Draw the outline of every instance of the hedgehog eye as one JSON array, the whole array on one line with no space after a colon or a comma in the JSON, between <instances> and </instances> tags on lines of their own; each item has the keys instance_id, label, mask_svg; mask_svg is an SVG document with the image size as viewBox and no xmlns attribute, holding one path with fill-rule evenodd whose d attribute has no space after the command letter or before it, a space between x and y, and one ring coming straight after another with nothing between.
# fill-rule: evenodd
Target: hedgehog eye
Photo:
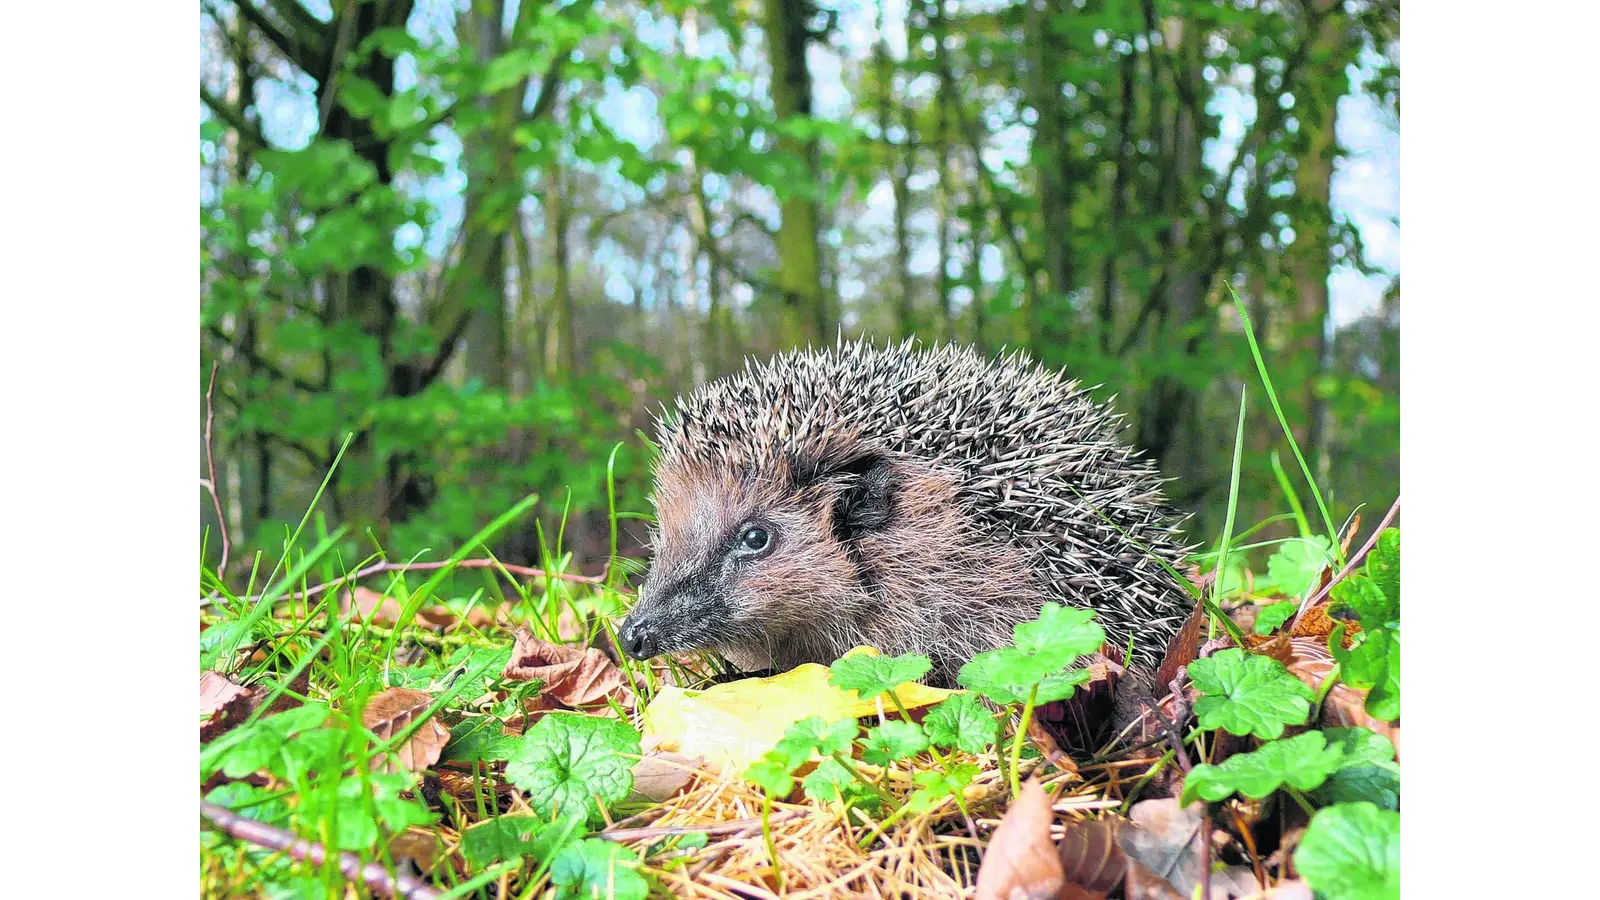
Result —
<instances>
[{"instance_id":1,"label":"hedgehog eye","mask_svg":"<svg viewBox=\"0 0 1600 900\"><path fill-rule=\"evenodd\" d=\"M740 551L747 555L761 554L771 547L771 535L763 528L753 525L745 528L739 537Z\"/></svg>"}]
</instances>

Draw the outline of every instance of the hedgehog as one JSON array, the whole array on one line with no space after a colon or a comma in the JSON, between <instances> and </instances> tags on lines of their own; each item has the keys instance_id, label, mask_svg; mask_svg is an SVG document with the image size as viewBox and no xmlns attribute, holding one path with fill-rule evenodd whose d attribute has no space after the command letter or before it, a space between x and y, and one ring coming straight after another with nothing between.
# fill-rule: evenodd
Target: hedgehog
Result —
<instances>
[{"instance_id":1,"label":"hedgehog","mask_svg":"<svg viewBox=\"0 0 1600 900\"><path fill-rule=\"evenodd\" d=\"M1142 669L1156 664L1193 603L1174 570L1188 552L1179 535L1182 518L1166 504L1157 467L1119 439L1123 419L1082 385L1016 351L992 360L963 345L877 344L842 340L832 348L788 351L702 386L658 415L651 568L617 636L624 652L637 659L709 648L743 671L783 671L807 662L828 664L859 644L890 654L923 653L933 662L928 683L954 687L957 672L974 654L1011 643L1015 624L1034 619L1047 601L1091 608L1107 635L1108 651Z\"/></svg>"}]
</instances>

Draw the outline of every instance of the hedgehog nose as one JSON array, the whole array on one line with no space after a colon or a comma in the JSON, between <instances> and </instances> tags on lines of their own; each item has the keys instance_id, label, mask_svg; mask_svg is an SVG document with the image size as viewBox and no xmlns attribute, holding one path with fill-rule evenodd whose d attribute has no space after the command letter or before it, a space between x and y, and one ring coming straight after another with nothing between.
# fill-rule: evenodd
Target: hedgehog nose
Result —
<instances>
[{"instance_id":1,"label":"hedgehog nose","mask_svg":"<svg viewBox=\"0 0 1600 900\"><path fill-rule=\"evenodd\" d=\"M656 655L659 649L659 642L656 636L630 615L624 622L618 633L619 642L623 651L636 660L646 660Z\"/></svg>"}]
</instances>

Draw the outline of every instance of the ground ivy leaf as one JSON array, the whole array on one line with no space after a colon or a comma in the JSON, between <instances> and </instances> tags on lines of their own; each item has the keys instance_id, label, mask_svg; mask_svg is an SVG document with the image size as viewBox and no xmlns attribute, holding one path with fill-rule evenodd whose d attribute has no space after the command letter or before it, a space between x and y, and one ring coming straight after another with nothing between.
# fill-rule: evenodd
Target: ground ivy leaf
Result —
<instances>
[{"instance_id":1,"label":"ground ivy leaf","mask_svg":"<svg viewBox=\"0 0 1600 900\"><path fill-rule=\"evenodd\" d=\"M974 779L980 770L975 764L963 763L950 767L946 773L936 770L927 770L916 774L913 779L917 787L907 801L912 813L920 813L931 809L946 796L961 797L964 790Z\"/></svg>"},{"instance_id":2,"label":"ground ivy leaf","mask_svg":"<svg viewBox=\"0 0 1600 900\"><path fill-rule=\"evenodd\" d=\"M787 754L782 751L775 749L767 753L745 771L743 777L763 789L770 797L785 797L793 790L794 782L790 775L794 767L789 764Z\"/></svg>"},{"instance_id":3,"label":"ground ivy leaf","mask_svg":"<svg viewBox=\"0 0 1600 900\"><path fill-rule=\"evenodd\" d=\"M1330 635L1330 652L1340 665L1340 679L1353 688L1369 690L1365 710L1375 717L1389 722L1400 716L1400 645L1398 628L1388 627L1365 633L1361 643L1346 651L1334 636L1342 637L1343 629L1336 627L1334 633Z\"/></svg>"},{"instance_id":4,"label":"ground ivy leaf","mask_svg":"<svg viewBox=\"0 0 1600 900\"><path fill-rule=\"evenodd\" d=\"M1341 803L1370 802L1382 809L1399 810L1400 780L1398 767L1391 763L1387 767L1375 764L1348 765L1334 772L1313 795L1313 802L1319 806L1329 806Z\"/></svg>"},{"instance_id":5,"label":"ground ivy leaf","mask_svg":"<svg viewBox=\"0 0 1600 900\"><path fill-rule=\"evenodd\" d=\"M932 669L931 660L926 655L908 654L897 657L887 657L862 653L837 660L830 667L829 684L844 690L854 690L863 699L871 699L904 683L918 681Z\"/></svg>"},{"instance_id":6,"label":"ground ivy leaf","mask_svg":"<svg viewBox=\"0 0 1600 900\"><path fill-rule=\"evenodd\" d=\"M875 765L887 765L892 762L908 759L928 747L928 740L921 727L915 723L898 720L889 720L878 726L869 729L862 754L863 761Z\"/></svg>"},{"instance_id":7,"label":"ground ivy leaf","mask_svg":"<svg viewBox=\"0 0 1600 900\"><path fill-rule=\"evenodd\" d=\"M1400 897L1400 818L1397 812L1380 809L1371 802L1341 803L1318 811L1311 821L1294 856L1295 867L1319 896L1345 898L1349 900L1387 900Z\"/></svg>"},{"instance_id":8,"label":"ground ivy leaf","mask_svg":"<svg viewBox=\"0 0 1600 900\"><path fill-rule=\"evenodd\" d=\"M1274 587L1286 595L1298 597L1304 596L1307 590L1318 581L1323 570L1328 566L1332 556L1332 543L1325 535L1318 535L1308 538L1297 538L1285 541L1267 561L1267 578Z\"/></svg>"},{"instance_id":9,"label":"ground ivy leaf","mask_svg":"<svg viewBox=\"0 0 1600 900\"><path fill-rule=\"evenodd\" d=\"M779 753L785 756L791 771L806 761L815 753L826 757L836 753L848 753L859 729L855 719L843 718L827 724L821 716L812 716L795 723L789 727L775 749Z\"/></svg>"},{"instance_id":10,"label":"ground ivy leaf","mask_svg":"<svg viewBox=\"0 0 1600 900\"><path fill-rule=\"evenodd\" d=\"M1399 611L1397 604L1393 604L1378 585L1370 578L1361 574L1352 574L1336 584L1330 593L1334 603L1339 607L1348 608L1356 614L1364 630L1371 631L1381 628L1398 619Z\"/></svg>"},{"instance_id":11,"label":"ground ivy leaf","mask_svg":"<svg viewBox=\"0 0 1600 900\"><path fill-rule=\"evenodd\" d=\"M1064 668L1074 662L1076 657L1097 651L1105 641L1103 629L1095 622L1092 610L1052 603L1045 603L1037 620L1017 624L1014 628L1015 647L1019 650L1053 660L1059 656L1061 661L1049 667L1054 670Z\"/></svg>"},{"instance_id":12,"label":"ground ivy leaf","mask_svg":"<svg viewBox=\"0 0 1600 900\"><path fill-rule=\"evenodd\" d=\"M474 716L451 728L451 735L440 756L440 761L475 762L492 762L509 760L520 745L520 739L516 736L506 734L502 722L491 716Z\"/></svg>"},{"instance_id":13,"label":"ground ivy leaf","mask_svg":"<svg viewBox=\"0 0 1600 900\"><path fill-rule=\"evenodd\" d=\"M1253 735L1265 739L1278 738L1286 725L1303 724L1310 712L1311 689L1288 672L1281 663L1268 657L1250 654L1233 647L1189 664L1188 671L1195 686L1203 695L1194 704L1202 729L1222 729L1237 735Z\"/></svg>"},{"instance_id":14,"label":"ground ivy leaf","mask_svg":"<svg viewBox=\"0 0 1600 900\"><path fill-rule=\"evenodd\" d=\"M527 856L541 860L548 857L561 846L563 837L571 830L560 823L550 824L530 815L502 815L470 827L462 832L460 846L462 854L471 865L480 869L496 862L518 856Z\"/></svg>"},{"instance_id":15,"label":"ground ivy leaf","mask_svg":"<svg viewBox=\"0 0 1600 900\"><path fill-rule=\"evenodd\" d=\"M1236 792L1253 799L1262 799L1285 784L1303 791L1318 788L1343 762L1343 751L1337 746L1330 747L1321 731L1309 731L1291 738L1270 741L1256 751L1232 755L1220 765L1198 764L1186 777L1180 803L1187 804L1197 796L1210 801L1220 800Z\"/></svg>"},{"instance_id":16,"label":"ground ivy leaf","mask_svg":"<svg viewBox=\"0 0 1600 900\"><path fill-rule=\"evenodd\" d=\"M960 670L957 681L998 704L1024 703L1035 684L1041 688L1035 702L1041 703L1062 699L1071 695L1076 686L1088 680L1089 674L1086 669L1063 672L1047 668L1049 661L1033 655L1017 652L1013 646L979 653Z\"/></svg>"},{"instance_id":17,"label":"ground ivy leaf","mask_svg":"<svg viewBox=\"0 0 1600 900\"><path fill-rule=\"evenodd\" d=\"M551 883L557 886L556 898L606 898L610 900L644 900L648 892L648 883L636 870L639 861L635 854L613 842L586 837L562 849L553 860L549 874Z\"/></svg>"},{"instance_id":18,"label":"ground ivy leaf","mask_svg":"<svg viewBox=\"0 0 1600 900\"><path fill-rule=\"evenodd\" d=\"M538 721L524 736L521 745L506 767L506 778L528 795L528 801L535 809L564 817L582 815L592 820L600 817L599 803L609 804L626 797L632 786L631 766L640 752L640 737L627 723L614 719L570 713L549 713Z\"/></svg>"},{"instance_id":19,"label":"ground ivy leaf","mask_svg":"<svg viewBox=\"0 0 1600 900\"><path fill-rule=\"evenodd\" d=\"M1322 729L1330 746L1337 746L1343 755L1343 766L1351 766L1372 764L1396 767L1393 762L1395 755L1394 747L1390 739L1363 727L1355 726Z\"/></svg>"},{"instance_id":20,"label":"ground ivy leaf","mask_svg":"<svg viewBox=\"0 0 1600 900\"><path fill-rule=\"evenodd\" d=\"M1298 601L1286 601L1267 605L1260 608L1254 621L1253 630L1256 635L1266 635L1270 634L1295 614L1299 606Z\"/></svg>"},{"instance_id":21,"label":"ground ivy leaf","mask_svg":"<svg viewBox=\"0 0 1600 900\"><path fill-rule=\"evenodd\" d=\"M923 721L924 730L930 741L941 746L957 748L974 755L981 753L996 741L998 724L993 716L972 693L962 693L953 695L929 711Z\"/></svg>"},{"instance_id":22,"label":"ground ivy leaf","mask_svg":"<svg viewBox=\"0 0 1600 900\"><path fill-rule=\"evenodd\" d=\"M1036 702L1049 702L1070 696L1075 686L1088 679L1087 672L1062 672L1081 655L1098 649L1104 642L1104 631L1093 621L1093 611L1049 602L1042 607L1040 616L1036 621L1020 623L1014 627L1015 645L977 653L958 673L959 683L1000 704L1022 703L1036 684L1041 688Z\"/></svg>"},{"instance_id":23,"label":"ground ivy leaf","mask_svg":"<svg viewBox=\"0 0 1600 900\"><path fill-rule=\"evenodd\" d=\"M845 799L850 787L856 783L849 770L832 758L825 760L812 772L803 779L802 784L807 797L820 802L828 802Z\"/></svg>"},{"instance_id":24,"label":"ground ivy leaf","mask_svg":"<svg viewBox=\"0 0 1600 900\"><path fill-rule=\"evenodd\" d=\"M1379 588L1395 610L1397 617L1400 601L1400 530L1392 527L1386 529L1381 533L1375 547L1369 552L1365 565L1365 573Z\"/></svg>"}]
</instances>

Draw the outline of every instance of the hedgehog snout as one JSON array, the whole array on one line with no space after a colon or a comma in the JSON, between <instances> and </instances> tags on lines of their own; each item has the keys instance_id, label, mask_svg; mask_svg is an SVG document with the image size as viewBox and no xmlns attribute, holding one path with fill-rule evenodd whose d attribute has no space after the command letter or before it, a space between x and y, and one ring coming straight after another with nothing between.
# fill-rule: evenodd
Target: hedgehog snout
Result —
<instances>
[{"instance_id":1,"label":"hedgehog snout","mask_svg":"<svg viewBox=\"0 0 1600 900\"><path fill-rule=\"evenodd\" d=\"M659 651L659 639L650 627L636 620L634 615L630 614L625 620L618 633L619 642L624 652L629 656L637 660L646 660L656 655Z\"/></svg>"}]
</instances>

